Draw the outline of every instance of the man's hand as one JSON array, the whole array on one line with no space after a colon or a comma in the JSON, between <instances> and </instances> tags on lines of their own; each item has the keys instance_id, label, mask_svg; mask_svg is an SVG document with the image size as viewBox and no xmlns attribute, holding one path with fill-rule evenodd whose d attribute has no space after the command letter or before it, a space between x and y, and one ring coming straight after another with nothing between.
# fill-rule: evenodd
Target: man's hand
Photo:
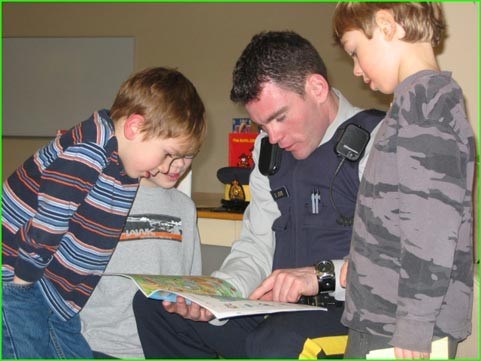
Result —
<instances>
[{"instance_id":1,"label":"man's hand","mask_svg":"<svg viewBox=\"0 0 481 361\"><path fill-rule=\"evenodd\" d=\"M211 312L197 304L193 302L187 305L185 298L178 296L175 303L166 301L161 302L166 310L171 313L176 313L185 318L195 321L201 321L206 322L211 320L215 317Z\"/></svg>"},{"instance_id":2,"label":"man's hand","mask_svg":"<svg viewBox=\"0 0 481 361\"><path fill-rule=\"evenodd\" d=\"M394 350L396 359L429 359L430 357L430 353L403 349L402 348L394 347Z\"/></svg>"},{"instance_id":3,"label":"man's hand","mask_svg":"<svg viewBox=\"0 0 481 361\"><path fill-rule=\"evenodd\" d=\"M309 296L318 294L318 284L315 270L313 266L293 269L279 269L274 271L270 276L265 279L257 289L252 292L249 298L256 300L256 299L283 302L289 302L293 303L297 302L302 295Z\"/></svg>"},{"instance_id":4,"label":"man's hand","mask_svg":"<svg viewBox=\"0 0 481 361\"><path fill-rule=\"evenodd\" d=\"M342 266L341 269L339 277L340 277L339 279L340 285L344 288L346 288L347 280L347 274L349 262L347 259Z\"/></svg>"}]
</instances>

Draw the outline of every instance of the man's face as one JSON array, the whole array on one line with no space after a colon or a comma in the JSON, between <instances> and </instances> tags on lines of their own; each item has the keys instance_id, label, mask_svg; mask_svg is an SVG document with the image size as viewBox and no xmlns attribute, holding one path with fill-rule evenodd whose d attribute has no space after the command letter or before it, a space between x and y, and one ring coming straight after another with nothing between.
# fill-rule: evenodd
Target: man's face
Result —
<instances>
[{"instance_id":1,"label":"man's face","mask_svg":"<svg viewBox=\"0 0 481 361\"><path fill-rule=\"evenodd\" d=\"M273 144L278 143L279 146L287 151L291 152L295 159L305 159L318 147L325 133L329 122L327 115L322 110L321 104L307 85L306 92L303 97L291 90L287 90L272 82L266 82L263 85L258 99L253 100L245 105L248 112L252 120L258 124L268 134L270 143Z\"/></svg>"}]
</instances>

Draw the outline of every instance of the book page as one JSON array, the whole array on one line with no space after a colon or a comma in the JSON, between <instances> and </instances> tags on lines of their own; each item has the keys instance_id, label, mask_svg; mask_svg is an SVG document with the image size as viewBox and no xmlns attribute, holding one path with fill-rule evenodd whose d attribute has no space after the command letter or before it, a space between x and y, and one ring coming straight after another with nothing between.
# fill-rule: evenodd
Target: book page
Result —
<instances>
[{"instance_id":1,"label":"book page","mask_svg":"<svg viewBox=\"0 0 481 361\"><path fill-rule=\"evenodd\" d=\"M147 297L151 297L155 293L163 294L158 291L165 291L177 293L178 292L186 292L196 294L214 295L232 297L241 297L240 293L226 281L216 278L208 276L175 276L153 275L125 274L124 276L131 278L143 292Z\"/></svg>"},{"instance_id":2,"label":"book page","mask_svg":"<svg viewBox=\"0 0 481 361\"><path fill-rule=\"evenodd\" d=\"M284 312L315 311L327 311L326 308L300 304L245 299L241 298L218 296L202 295L179 292L177 294L196 303L212 312L217 319L230 318L240 316L260 314L266 314Z\"/></svg>"},{"instance_id":3,"label":"book page","mask_svg":"<svg viewBox=\"0 0 481 361\"><path fill-rule=\"evenodd\" d=\"M104 276L121 276L130 278L143 293L147 297L159 300L166 300L172 302L176 302L176 297L181 296L185 298L187 303L194 302L207 309L219 319L246 315L263 314L282 312L307 311L326 311L327 309L319 307L299 304L268 301L251 300L240 297L240 293L231 285L225 281L214 277L206 276L175 276L153 275L127 274L104 274Z\"/></svg>"}]
</instances>

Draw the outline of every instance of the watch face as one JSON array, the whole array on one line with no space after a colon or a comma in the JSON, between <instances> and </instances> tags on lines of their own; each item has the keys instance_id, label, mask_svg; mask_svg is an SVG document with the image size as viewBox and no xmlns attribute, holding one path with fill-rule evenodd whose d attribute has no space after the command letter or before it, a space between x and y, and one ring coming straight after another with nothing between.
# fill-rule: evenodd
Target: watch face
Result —
<instances>
[{"instance_id":1,"label":"watch face","mask_svg":"<svg viewBox=\"0 0 481 361\"><path fill-rule=\"evenodd\" d=\"M320 262L316 264L316 271L319 273L334 273L334 266L332 262L330 261L320 261Z\"/></svg>"},{"instance_id":2,"label":"watch face","mask_svg":"<svg viewBox=\"0 0 481 361\"><path fill-rule=\"evenodd\" d=\"M333 292L335 289L335 271L333 262L329 260L324 260L326 261L321 261L315 265L319 288L319 293L329 292Z\"/></svg>"}]
</instances>

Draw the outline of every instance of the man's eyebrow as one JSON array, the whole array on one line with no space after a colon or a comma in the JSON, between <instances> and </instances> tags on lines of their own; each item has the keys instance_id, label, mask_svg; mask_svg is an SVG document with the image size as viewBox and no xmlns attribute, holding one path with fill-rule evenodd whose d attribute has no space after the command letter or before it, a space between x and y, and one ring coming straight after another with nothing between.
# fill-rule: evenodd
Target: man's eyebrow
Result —
<instances>
[{"instance_id":1,"label":"man's eyebrow","mask_svg":"<svg viewBox=\"0 0 481 361\"><path fill-rule=\"evenodd\" d=\"M284 106L276 111L272 114L266 119L266 123L268 123L279 116L281 114L287 111L288 107L289 106Z\"/></svg>"}]
</instances>

